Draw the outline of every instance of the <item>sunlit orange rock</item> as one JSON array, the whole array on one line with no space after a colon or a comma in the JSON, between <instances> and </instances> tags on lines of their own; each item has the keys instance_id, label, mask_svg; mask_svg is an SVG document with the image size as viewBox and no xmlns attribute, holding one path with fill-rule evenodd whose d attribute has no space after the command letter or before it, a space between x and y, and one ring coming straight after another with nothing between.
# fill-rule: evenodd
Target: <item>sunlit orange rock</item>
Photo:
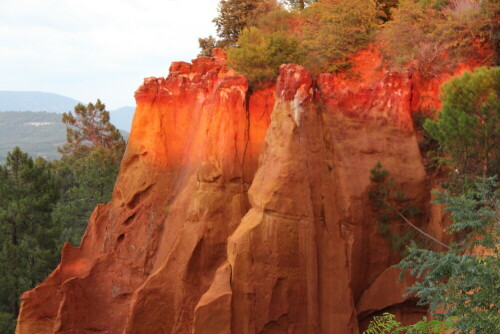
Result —
<instances>
[{"instance_id":1,"label":"sunlit orange rock","mask_svg":"<svg viewBox=\"0 0 500 334\"><path fill-rule=\"evenodd\" d=\"M424 213L415 223L439 229L440 211L428 208L430 183L422 162L411 112L428 107L417 88L430 85L414 75L390 73L383 67L377 49L371 48L354 56L354 76L323 74L314 79L299 65L282 65L275 87L251 91L245 78L227 70L224 52L217 50L214 58L200 57L191 63L177 62L172 64L168 78L147 78L136 93L137 108L128 145L111 202L95 209L80 247L64 246L60 264L46 281L24 295L16 333L128 333L262 334L281 333L359 333L373 314L390 309L405 319L414 319L427 312L402 295L406 282L397 282L397 272L389 267L399 261L399 255L391 250L390 243L379 233L368 193L370 189L370 171L379 160L402 187L411 202L421 207ZM430 89L425 91L436 98L437 91ZM434 78L437 88L444 78Z\"/></svg>"}]
</instances>

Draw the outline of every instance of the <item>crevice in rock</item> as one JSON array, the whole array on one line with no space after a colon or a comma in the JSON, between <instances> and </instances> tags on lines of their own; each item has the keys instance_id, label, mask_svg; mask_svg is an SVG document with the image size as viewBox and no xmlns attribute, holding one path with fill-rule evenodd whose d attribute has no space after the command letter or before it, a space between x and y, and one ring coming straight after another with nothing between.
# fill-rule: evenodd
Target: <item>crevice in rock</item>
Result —
<instances>
[{"instance_id":1,"label":"crevice in rock","mask_svg":"<svg viewBox=\"0 0 500 334\"><path fill-rule=\"evenodd\" d=\"M241 167L243 176L245 175L245 173L244 169L246 156L250 139L250 98L252 93L252 89L248 88L245 95L245 102L244 100L245 106L246 119L245 140L245 144L242 159ZM244 177L241 179L244 180Z\"/></svg>"},{"instance_id":2,"label":"crevice in rock","mask_svg":"<svg viewBox=\"0 0 500 334\"><path fill-rule=\"evenodd\" d=\"M133 209L140 203L142 198L143 198L148 194L151 189L153 185L152 183L145 188L144 189L137 192L127 204L127 206L129 209Z\"/></svg>"}]
</instances>

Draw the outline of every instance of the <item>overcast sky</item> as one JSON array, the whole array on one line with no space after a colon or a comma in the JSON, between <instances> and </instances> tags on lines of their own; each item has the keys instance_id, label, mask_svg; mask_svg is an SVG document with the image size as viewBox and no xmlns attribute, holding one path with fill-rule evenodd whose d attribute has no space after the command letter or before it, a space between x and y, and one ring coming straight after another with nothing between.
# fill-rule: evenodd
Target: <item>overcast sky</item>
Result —
<instances>
[{"instance_id":1,"label":"overcast sky","mask_svg":"<svg viewBox=\"0 0 500 334\"><path fill-rule=\"evenodd\" d=\"M110 110L127 105L136 105L132 95L146 76L166 77L171 62L177 60L189 61L197 56L198 51L198 38L216 33L211 19L216 16L218 0L30 0L0 0L0 90L22 90L51 92L68 96L86 103L100 98Z\"/></svg>"}]
</instances>

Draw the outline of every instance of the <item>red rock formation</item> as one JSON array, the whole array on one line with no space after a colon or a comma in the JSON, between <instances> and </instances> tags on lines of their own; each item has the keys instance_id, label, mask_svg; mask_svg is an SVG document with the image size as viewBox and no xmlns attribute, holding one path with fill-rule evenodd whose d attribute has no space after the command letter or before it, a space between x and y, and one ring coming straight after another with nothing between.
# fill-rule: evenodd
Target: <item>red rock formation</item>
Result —
<instances>
[{"instance_id":1,"label":"red rock formation","mask_svg":"<svg viewBox=\"0 0 500 334\"><path fill-rule=\"evenodd\" d=\"M95 209L80 247L64 246L61 263L43 284L24 294L16 333L231 333L240 334L261 333L358 333L370 315L387 308L403 315L425 313L401 296L404 283L397 283L395 270L388 268L399 259L388 243L378 232L368 196L370 171L379 160L388 169L412 201L424 207L429 199L429 184L421 158L410 112L421 108L414 87L421 87L420 79L407 75L392 74L383 69L378 53L374 49L361 52L355 58L356 68L362 72L360 78L344 78L331 74L320 75L315 81L300 65L283 65L275 87L250 93L245 78L226 70L224 55L218 51L215 58L198 58L191 63L173 63L168 78L148 78L136 93L137 109L129 142L111 202ZM424 214L418 224L427 224L431 218Z\"/></svg>"}]
</instances>

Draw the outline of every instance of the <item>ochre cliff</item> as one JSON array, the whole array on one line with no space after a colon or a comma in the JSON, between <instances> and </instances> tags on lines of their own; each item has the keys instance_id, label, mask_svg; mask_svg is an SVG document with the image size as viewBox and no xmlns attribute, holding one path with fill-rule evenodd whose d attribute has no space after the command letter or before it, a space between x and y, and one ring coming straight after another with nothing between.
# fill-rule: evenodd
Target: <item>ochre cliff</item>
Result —
<instances>
[{"instance_id":1,"label":"ochre cliff","mask_svg":"<svg viewBox=\"0 0 500 334\"><path fill-rule=\"evenodd\" d=\"M430 182L424 168L411 113L439 107L438 88L450 75L424 80L416 75L391 73L385 70L376 49L368 49L354 56L354 78L325 73L314 79L299 65L283 65L274 87L250 91L245 78L227 70L223 52L215 52L215 58L200 57L191 63L173 62L168 78L148 78L136 93L137 108L128 145L111 202L95 209L80 247L64 246L61 263L40 286L24 294L16 334L49 333L133 333L254 334L291 333L296 334L359 333L373 314L387 309L409 322L420 317L426 310L415 306L415 301L402 297L406 281L397 282L398 271L389 267L399 260L387 240L379 234L368 194L370 187L370 171L379 160L402 187L412 202L424 209L417 223L440 232L441 211L428 207Z\"/></svg>"}]
</instances>

